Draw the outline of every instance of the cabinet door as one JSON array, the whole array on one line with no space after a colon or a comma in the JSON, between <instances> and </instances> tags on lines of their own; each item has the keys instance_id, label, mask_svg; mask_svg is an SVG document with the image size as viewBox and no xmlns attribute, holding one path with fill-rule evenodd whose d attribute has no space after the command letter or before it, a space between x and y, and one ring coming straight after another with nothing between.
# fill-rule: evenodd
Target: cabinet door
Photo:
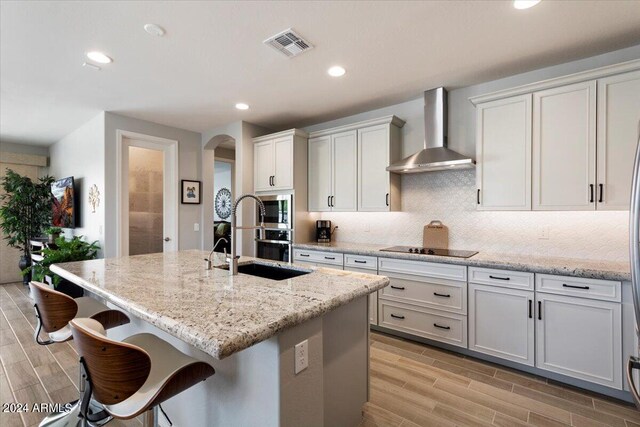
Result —
<instances>
[{"instance_id":1,"label":"cabinet door","mask_svg":"<svg viewBox=\"0 0 640 427\"><path fill-rule=\"evenodd\" d=\"M262 142L254 143L254 191L267 191L272 189L272 177L274 173L273 141L266 141Z\"/></svg>"},{"instance_id":2,"label":"cabinet door","mask_svg":"<svg viewBox=\"0 0 640 427\"><path fill-rule=\"evenodd\" d=\"M330 200L332 185L332 145L330 136L313 138L308 141L308 207L309 211L330 211Z\"/></svg>"},{"instance_id":3,"label":"cabinet door","mask_svg":"<svg viewBox=\"0 0 640 427\"><path fill-rule=\"evenodd\" d=\"M574 297L537 293L536 342L536 366L539 368L618 389L622 389L622 352L621 307L619 303L606 302Z\"/></svg>"},{"instance_id":4,"label":"cabinet door","mask_svg":"<svg viewBox=\"0 0 640 427\"><path fill-rule=\"evenodd\" d=\"M533 104L533 210L595 210L596 134L596 81L591 81L547 90L534 93Z\"/></svg>"},{"instance_id":5,"label":"cabinet door","mask_svg":"<svg viewBox=\"0 0 640 427\"><path fill-rule=\"evenodd\" d=\"M377 311L378 303L378 291L373 293L369 294L369 320L370 324L378 325L378 316ZM378 272L375 270L371 270L353 267L349 267L345 266L343 270L349 271L375 275Z\"/></svg>"},{"instance_id":6,"label":"cabinet door","mask_svg":"<svg viewBox=\"0 0 640 427\"><path fill-rule=\"evenodd\" d=\"M480 192L478 200L478 210L531 210L531 94L514 97L478 105L477 110L477 174L477 185Z\"/></svg>"},{"instance_id":7,"label":"cabinet door","mask_svg":"<svg viewBox=\"0 0 640 427\"><path fill-rule=\"evenodd\" d=\"M332 211L357 211L357 134L355 130L334 135L331 136L333 153L332 190L333 199L331 201Z\"/></svg>"},{"instance_id":8,"label":"cabinet door","mask_svg":"<svg viewBox=\"0 0 640 427\"><path fill-rule=\"evenodd\" d=\"M385 170L389 163L389 150L390 132L389 125L378 125L358 130L358 211L389 211L390 173Z\"/></svg>"},{"instance_id":9,"label":"cabinet door","mask_svg":"<svg viewBox=\"0 0 640 427\"><path fill-rule=\"evenodd\" d=\"M605 78L598 80L598 127L597 150L598 163L597 172L598 193L597 210L629 210L629 205L634 156L637 145L640 120L640 71L623 74Z\"/></svg>"},{"instance_id":10,"label":"cabinet door","mask_svg":"<svg viewBox=\"0 0 640 427\"><path fill-rule=\"evenodd\" d=\"M534 323L533 314L534 292L495 287L469 283L469 349L504 359L528 365L533 366L535 350L534 341Z\"/></svg>"},{"instance_id":11,"label":"cabinet door","mask_svg":"<svg viewBox=\"0 0 640 427\"><path fill-rule=\"evenodd\" d=\"M272 183L272 189L280 190L293 189L293 137L284 137L286 138L277 139L273 142L274 164L274 169Z\"/></svg>"}]
</instances>

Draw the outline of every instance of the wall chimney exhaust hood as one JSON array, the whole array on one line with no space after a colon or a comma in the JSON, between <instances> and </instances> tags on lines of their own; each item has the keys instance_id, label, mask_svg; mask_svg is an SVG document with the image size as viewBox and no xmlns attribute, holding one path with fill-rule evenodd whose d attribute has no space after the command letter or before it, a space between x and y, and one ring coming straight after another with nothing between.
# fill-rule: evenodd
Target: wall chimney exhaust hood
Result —
<instances>
[{"instance_id":1,"label":"wall chimney exhaust hood","mask_svg":"<svg viewBox=\"0 0 640 427\"><path fill-rule=\"evenodd\" d=\"M424 112L425 140L424 149L387 167L387 171L400 174L428 172L441 170L462 169L467 169L475 167L475 159L460 154L447 148L447 91L442 87L425 91L424 96Z\"/></svg>"}]
</instances>

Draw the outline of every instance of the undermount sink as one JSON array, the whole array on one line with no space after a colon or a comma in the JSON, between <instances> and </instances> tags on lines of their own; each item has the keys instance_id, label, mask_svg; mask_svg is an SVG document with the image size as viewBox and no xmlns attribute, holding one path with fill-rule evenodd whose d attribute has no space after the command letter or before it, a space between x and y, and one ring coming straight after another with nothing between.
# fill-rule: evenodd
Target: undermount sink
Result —
<instances>
[{"instance_id":1,"label":"undermount sink","mask_svg":"<svg viewBox=\"0 0 640 427\"><path fill-rule=\"evenodd\" d=\"M296 269L285 267L280 267L272 265L271 265L252 262L238 265L238 273L250 275L277 281L289 279L311 273L311 271ZM229 265L224 265L222 266L218 266L219 269L229 270Z\"/></svg>"}]
</instances>

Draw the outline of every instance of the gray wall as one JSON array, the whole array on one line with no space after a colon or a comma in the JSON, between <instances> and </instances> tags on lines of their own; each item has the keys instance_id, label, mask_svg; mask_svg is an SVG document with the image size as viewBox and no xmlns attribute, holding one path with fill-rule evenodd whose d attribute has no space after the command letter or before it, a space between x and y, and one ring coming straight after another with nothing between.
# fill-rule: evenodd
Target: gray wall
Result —
<instances>
[{"instance_id":1,"label":"gray wall","mask_svg":"<svg viewBox=\"0 0 640 427\"><path fill-rule=\"evenodd\" d=\"M178 179L202 180L201 150L201 133L194 132L127 117L107 112L105 116L105 184L104 199L111 201L105 207L105 243L106 247L105 256L116 256L117 233L116 224L117 209L115 201L117 192L116 185L117 172L116 167L116 130L122 130L169 139L178 141L179 150L178 154L179 164ZM179 250L201 248L201 233L194 230L194 223L200 223L201 217L202 205L179 205Z\"/></svg>"}]
</instances>

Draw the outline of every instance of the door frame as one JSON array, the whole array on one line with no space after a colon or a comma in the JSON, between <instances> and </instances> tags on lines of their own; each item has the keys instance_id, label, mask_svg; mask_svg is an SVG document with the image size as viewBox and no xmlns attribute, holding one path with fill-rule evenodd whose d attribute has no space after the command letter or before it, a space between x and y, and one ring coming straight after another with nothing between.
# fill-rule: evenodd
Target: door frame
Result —
<instances>
[{"instance_id":1,"label":"door frame","mask_svg":"<svg viewBox=\"0 0 640 427\"><path fill-rule=\"evenodd\" d=\"M161 149L165 154L164 160L163 183L164 190L163 201L163 234L171 234L171 241L164 244L164 250L175 251L179 250L179 191L178 168L179 163L178 154L178 141L119 129L116 132L116 225L117 233L116 256L129 256L129 239L128 230L129 226L128 191L128 171L123 170L126 165L123 160L125 143L125 139L134 139L142 142L133 146L151 149Z\"/></svg>"}]
</instances>

